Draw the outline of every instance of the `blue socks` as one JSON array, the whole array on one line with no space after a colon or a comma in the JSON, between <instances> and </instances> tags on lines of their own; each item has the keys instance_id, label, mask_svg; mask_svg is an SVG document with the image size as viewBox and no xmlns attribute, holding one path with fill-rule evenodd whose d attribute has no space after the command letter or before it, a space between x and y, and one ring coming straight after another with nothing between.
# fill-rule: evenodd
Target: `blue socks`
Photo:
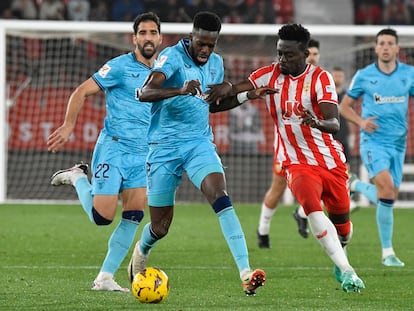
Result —
<instances>
[{"instance_id":1,"label":"blue socks","mask_svg":"<svg viewBox=\"0 0 414 311\"><path fill-rule=\"evenodd\" d=\"M392 248L393 223L393 208L394 200L386 199L379 199L377 206L376 215L376 219L382 248Z\"/></svg>"},{"instance_id":2,"label":"blue socks","mask_svg":"<svg viewBox=\"0 0 414 311\"><path fill-rule=\"evenodd\" d=\"M239 270L240 273L244 270L250 270L247 247L243 230L242 229L238 218L235 212L233 207L229 196L222 196L215 201L212 205L213 209L218 216L222 231L223 234Z\"/></svg>"},{"instance_id":3,"label":"blue socks","mask_svg":"<svg viewBox=\"0 0 414 311\"><path fill-rule=\"evenodd\" d=\"M108 250L102 266L101 271L107 272L113 274L116 272L125 258L133 242L139 224L141 219L130 219L128 214L135 213L141 213L143 217L143 211L134 211L130 212L123 212L123 215L121 221L113 232L108 242Z\"/></svg>"},{"instance_id":4,"label":"blue socks","mask_svg":"<svg viewBox=\"0 0 414 311\"><path fill-rule=\"evenodd\" d=\"M113 274L118 270L120 265L125 258L134 240L138 226L143 217L143 211L130 211L128 212L123 212L122 217L118 225L113 232L108 242L108 248L107 253L101 268L101 272L107 272ZM93 204L92 187L87 178L80 178L75 182L75 187L78 197L83 209L92 223L97 224L93 212Z\"/></svg>"},{"instance_id":5,"label":"blue socks","mask_svg":"<svg viewBox=\"0 0 414 311\"><path fill-rule=\"evenodd\" d=\"M240 272L244 270L250 270L247 246L246 244L245 237L238 218L232 206L229 198L226 196L218 199L213 203L213 208L219 218L219 222L224 236L227 243L238 268ZM152 247L156 244L159 239L151 230L151 224L149 223L144 226L141 236L140 243L140 250L145 256L149 253Z\"/></svg>"},{"instance_id":6,"label":"blue socks","mask_svg":"<svg viewBox=\"0 0 414 311\"><path fill-rule=\"evenodd\" d=\"M85 212L88 216L91 222L95 224L95 222L92 211L93 205L92 186L89 182L87 178L86 177L84 178L80 178L76 181L75 186L76 191L80 202Z\"/></svg>"},{"instance_id":7,"label":"blue socks","mask_svg":"<svg viewBox=\"0 0 414 311\"><path fill-rule=\"evenodd\" d=\"M362 194L371 202L375 204L376 204L378 200L377 195L377 190L374 184L358 181L355 185L355 192L361 193Z\"/></svg>"},{"instance_id":8,"label":"blue socks","mask_svg":"<svg viewBox=\"0 0 414 311\"><path fill-rule=\"evenodd\" d=\"M142 232L141 235L140 244L139 242L141 254L147 255L150 251L156 244L159 239L151 230L151 223L147 223L144 227Z\"/></svg>"},{"instance_id":9,"label":"blue socks","mask_svg":"<svg viewBox=\"0 0 414 311\"><path fill-rule=\"evenodd\" d=\"M377 190L374 184L358 181L355 186L355 191L362 194L367 197L369 201L377 204L376 215L376 220L380 239L382 248L392 248L393 224L393 208L394 200L388 199L377 199Z\"/></svg>"}]
</instances>

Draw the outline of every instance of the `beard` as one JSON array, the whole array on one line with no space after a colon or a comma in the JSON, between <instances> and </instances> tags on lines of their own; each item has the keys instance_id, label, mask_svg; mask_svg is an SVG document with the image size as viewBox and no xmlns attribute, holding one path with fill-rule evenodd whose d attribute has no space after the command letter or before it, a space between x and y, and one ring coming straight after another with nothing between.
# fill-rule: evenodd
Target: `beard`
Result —
<instances>
[{"instance_id":1,"label":"beard","mask_svg":"<svg viewBox=\"0 0 414 311\"><path fill-rule=\"evenodd\" d=\"M151 59L154 55L156 53L156 49L154 45L151 43L148 42L143 45L144 46L138 45L138 49L143 57L147 59ZM150 46L153 49L149 49Z\"/></svg>"}]
</instances>

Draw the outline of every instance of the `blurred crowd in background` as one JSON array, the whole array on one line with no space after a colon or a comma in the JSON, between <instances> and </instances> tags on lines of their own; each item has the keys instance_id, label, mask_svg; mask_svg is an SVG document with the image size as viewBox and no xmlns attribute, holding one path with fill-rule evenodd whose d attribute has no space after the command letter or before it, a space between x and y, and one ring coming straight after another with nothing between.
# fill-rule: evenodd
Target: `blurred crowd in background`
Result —
<instances>
[{"instance_id":1,"label":"blurred crowd in background","mask_svg":"<svg viewBox=\"0 0 414 311\"><path fill-rule=\"evenodd\" d=\"M294 16L293 0L186 0L166 0L162 1L148 0L108 0L104 1L98 0L2 0L0 4L0 19L26 19L57 20L92 21L132 21L135 16L145 11L152 11L158 14L163 22L191 22L195 13L202 10L213 11L219 15L224 23L286 23L292 21Z\"/></svg>"},{"instance_id":2,"label":"blurred crowd in background","mask_svg":"<svg viewBox=\"0 0 414 311\"><path fill-rule=\"evenodd\" d=\"M152 11L157 13L163 22L191 22L194 15L197 11L206 10L213 11L219 15L224 23L246 23L279 24L295 21L294 6L294 0L154 0L108 0L104 1L98 0L1 0L0 5L0 19L23 19L93 21L131 21L138 14L145 11ZM414 25L414 0L354 0L354 24L385 25Z\"/></svg>"},{"instance_id":3,"label":"blurred crowd in background","mask_svg":"<svg viewBox=\"0 0 414 311\"><path fill-rule=\"evenodd\" d=\"M354 0L354 20L355 24L378 25L414 25L414 0Z\"/></svg>"}]
</instances>

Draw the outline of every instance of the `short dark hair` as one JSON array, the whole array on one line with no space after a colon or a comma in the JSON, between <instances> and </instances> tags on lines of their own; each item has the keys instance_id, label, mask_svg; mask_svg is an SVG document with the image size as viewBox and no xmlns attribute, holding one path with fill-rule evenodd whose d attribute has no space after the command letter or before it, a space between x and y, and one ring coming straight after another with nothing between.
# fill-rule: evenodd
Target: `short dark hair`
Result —
<instances>
[{"instance_id":1,"label":"short dark hair","mask_svg":"<svg viewBox=\"0 0 414 311\"><path fill-rule=\"evenodd\" d=\"M140 23L146 21L152 21L157 24L158 32L161 33L160 25L161 23L159 18L158 15L152 12L148 12L140 14L134 19L133 29L135 34L137 33L138 29Z\"/></svg>"},{"instance_id":2,"label":"short dark hair","mask_svg":"<svg viewBox=\"0 0 414 311\"><path fill-rule=\"evenodd\" d=\"M397 32L394 29L390 28L384 28L377 33L376 38L376 42L378 41L378 37L382 35L390 35L395 37L396 39L397 44L399 39Z\"/></svg>"},{"instance_id":3,"label":"short dark hair","mask_svg":"<svg viewBox=\"0 0 414 311\"><path fill-rule=\"evenodd\" d=\"M279 39L284 40L291 41L295 41L299 42L302 49L307 49L310 39L310 34L308 30L300 24L296 24L294 23L292 24L287 24L283 26L282 26L278 32Z\"/></svg>"},{"instance_id":4,"label":"short dark hair","mask_svg":"<svg viewBox=\"0 0 414 311\"><path fill-rule=\"evenodd\" d=\"M310 48L314 47L318 49L320 48L320 42L317 40L313 38L310 38L309 42L308 43L308 48Z\"/></svg>"},{"instance_id":5,"label":"short dark hair","mask_svg":"<svg viewBox=\"0 0 414 311\"><path fill-rule=\"evenodd\" d=\"M220 32L221 28L221 22L219 16L214 13L206 11L201 11L203 12L199 12L194 16L193 25L193 29L196 30L202 29L203 30Z\"/></svg>"}]
</instances>

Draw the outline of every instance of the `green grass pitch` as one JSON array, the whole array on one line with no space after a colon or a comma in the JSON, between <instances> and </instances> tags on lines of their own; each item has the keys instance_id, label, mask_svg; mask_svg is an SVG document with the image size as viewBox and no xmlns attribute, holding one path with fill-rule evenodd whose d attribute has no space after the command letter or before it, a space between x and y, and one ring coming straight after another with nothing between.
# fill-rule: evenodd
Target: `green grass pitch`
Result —
<instances>
[{"instance_id":1,"label":"green grass pitch","mask_svg":"<svg viewBox=\"0 0 414 311\"><path fill-rule=\"evenodd\" d=\"M407 265L403 268L387 268L380 264L380 247L376 224L374 208L363 208L351 215L354 225L354 237L348 248L348 254L351 262L367 286L361 294L343 292L332 274L332 263L312 236L305 240L299 236L292 216L293 206L280 206L274 217L271 229L271 249L258 249L256 239L256 230L261 206L235 204L248 244L251 266L263 268L267 274L266 285L258 290L257 297L247 297L243 295L237 270L221 233L216 216L207 204L177 204L175 211L175 217L168 236L152 251L148 264L162 268L170 277L171 291L165 303L157 305L142 305L129 293L105 292L93 292L90 288L106 253L107 240L119 219L120 212L112 225L105 227L96 227L90 223L80 206L75 205L0 205L0 310L228 310L378 310L414 310L414 209L396 209L394 215L394 246L399 256ZM129 286L126 271L129 255L117 273L116 279L121 286ZM147 213L142 223L147 223L149 218ZM142 224L137 232L137 239L142 231Z\"/></svg>"}]
</instances>

